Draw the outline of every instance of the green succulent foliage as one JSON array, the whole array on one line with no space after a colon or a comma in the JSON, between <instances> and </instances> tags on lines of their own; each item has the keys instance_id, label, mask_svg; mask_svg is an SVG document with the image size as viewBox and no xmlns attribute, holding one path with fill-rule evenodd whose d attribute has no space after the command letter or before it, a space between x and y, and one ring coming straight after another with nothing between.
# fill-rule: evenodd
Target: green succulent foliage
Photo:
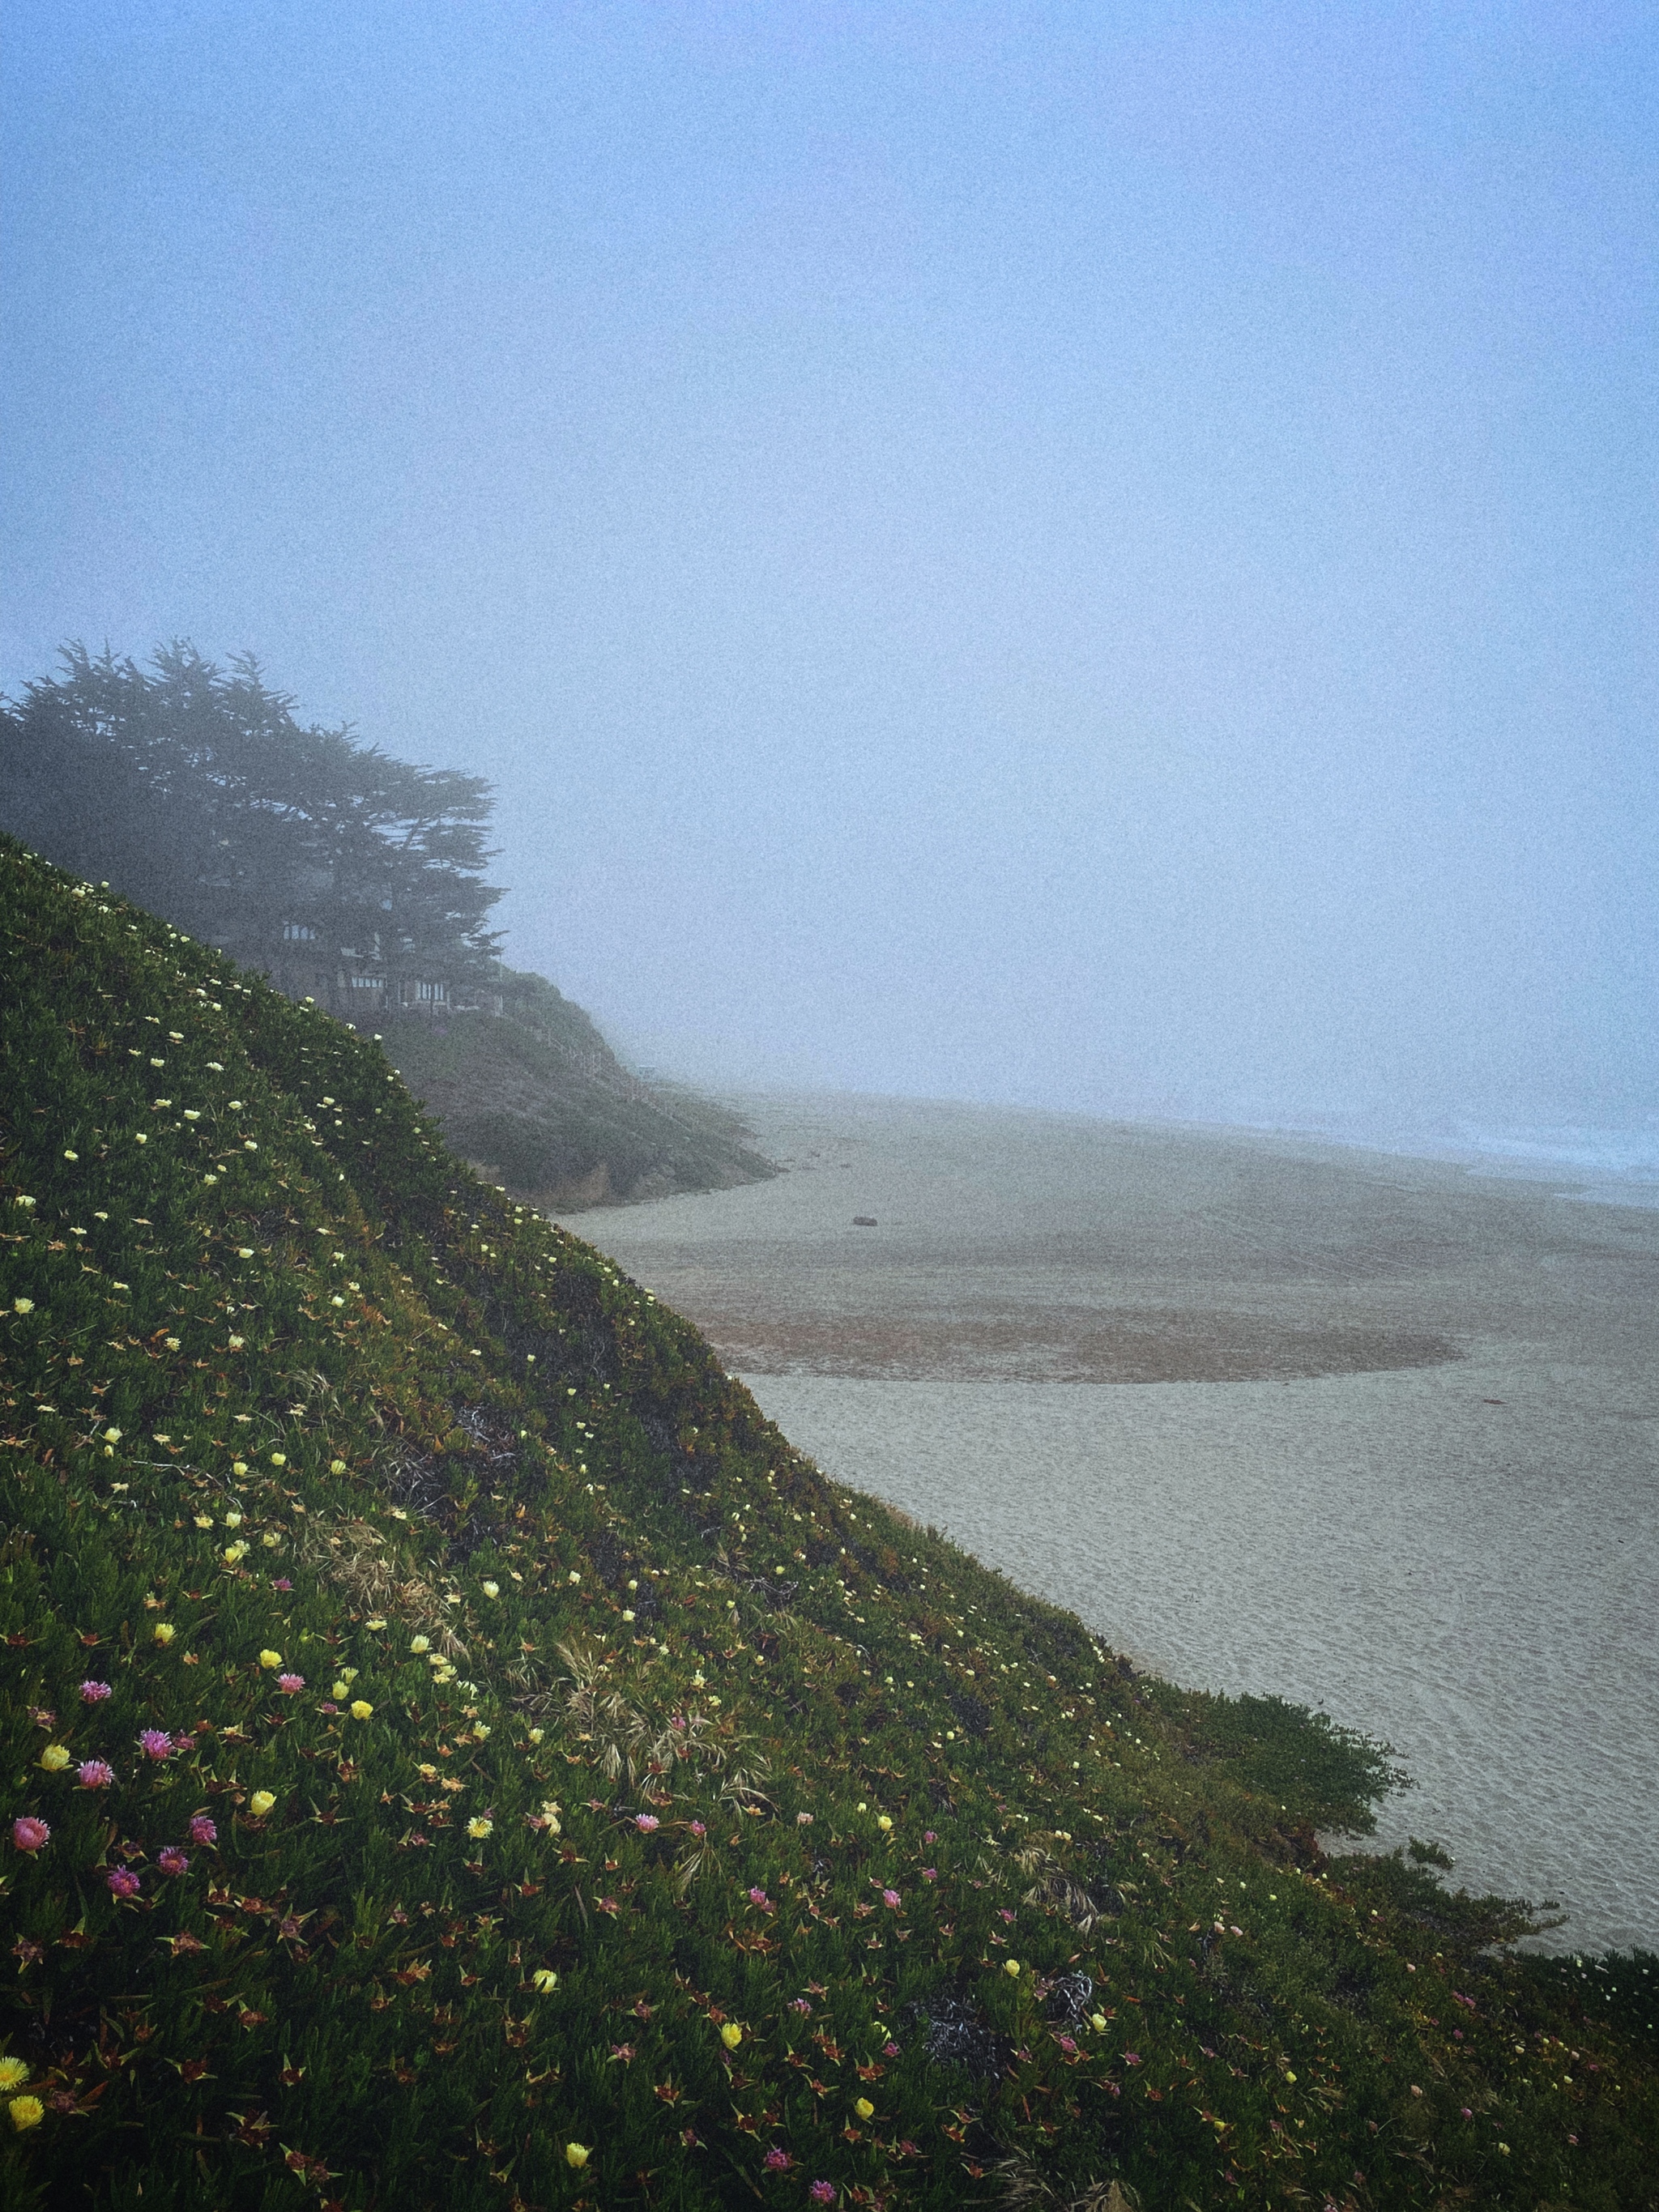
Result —
<instances>
[{"instance_id":1,"label":"green succulent foliage","mask_svg":"<svg viewBox=\"0 0 1659 2212\"><path fill-rule=\"evenodd\" d=\"M1384 1749L1279 1700L1224 1701L1140 1677L1079 1623L818 1470L780 1437L692 1329L597 1253L459 1168L375 1046L238 972L220 954L0 842L0 1848L10 1968L0 1982L0 2199L21 2206L598 2208L844 2204L1217 2206L1651 2205L1658 2121L1649 1958L1567 1962L1516 1954L1532 1909L1445 1890L1433 1852L1328 1858L1315 1829L1362 1831L1394 1773Z\"/></svg>"}]
</instances>

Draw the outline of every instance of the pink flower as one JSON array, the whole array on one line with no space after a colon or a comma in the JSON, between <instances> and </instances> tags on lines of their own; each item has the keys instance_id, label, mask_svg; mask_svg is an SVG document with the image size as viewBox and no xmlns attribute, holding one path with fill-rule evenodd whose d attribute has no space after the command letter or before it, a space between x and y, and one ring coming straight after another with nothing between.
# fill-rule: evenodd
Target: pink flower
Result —
<instances>
[{"instance_id":1,"label":"pink flower","mask_svg":"<svg viewBox=\"0 0 1659 2212\"><path fill-rule=\"evenodd\" d=\"M929 1882L936 1881L938 1876L938 1870L934 1868L929 1868L922 1870L922 1879Z\"/></svg>"},{"instance_id":2,"label":"pink flower","mask_svg":"<svg viewBox=\"0 0 1659 2212\"><path fill-rule=\"evenodd\" d=\"M179 1847L168 1845L159 1852L157 1863L161 1872L170 1876L183 1876L189 1869L190 1861L187 1855Z\"/></svg>"},{"instance_id":3,"label":"pink flower","mask_svg":"<svg viewBox=\"0 0 1659 2212\"><path fill-rule=\"evenodd\" d=\"M901 1903L900 1893L890 1888L884 1888L882 1893L883 1902L890 1910L897 1910Z\"/></svg>"},{"instance_id":4,"label":"pink flower","mask_svg":"<svg viewBox=\"0 0 1659 2212\"><path fill-rule=\"evenodd\" d=\"M702 1838L707 1833L706 1826L699 1820L693 1820L690 1825L690 1832L694 1837Z\"/></svg>"},{"instance_id":5,"label":"pink flower","mask_svg":"<svg viewBox=\"0 0 1659 2212\"><path fill-rule=\"evenodd\" d=\"M895 2041L890 2040L883 2045L883 2055L890 2058L899 2055L900 2047Z\"/></svg>"},{"instance_id":6,"label":"pink flower","mask_svg":"<svg viewBox=\"0 0 1659 2212\"><path fill-rule=\"evenodd\" d=\"M138 1741L141 1748L148 1758L159 1762L166 1759L175 1747L173 1739L167 1732L153 1729L148 1729L141 1732Z\"/></svg>"},{"instance_id":7,"label":"pink flower","mask_svg":"<svg viewBox=\"0 0 1659 2212\"><path fill-rule=\"evenodd\" d=\"M923 1837L924 1843L930 1845L937 1840L936 1832L926 1831Z\"/></svg>"},{"instance_id":8,"label":"pink flower","mask_svg":"<svg viewBox=\"0 0 1659 2212\"><path fill-rule=\"evenodd\" d=\"M751 1887L748 1893L749 1902L763 1910L770 1910L770 1901L765 1890L758 1887Z\"/></svg>"},{"instance_id":9,"label":"pink flower","mask_svg":"<svg viewBox=\"0 0 1659 2212\"><path fill-rule=\"evenodd\" d=\"M285 1577L273 1580L271 1586L274 1590L285 1593L291 1593L293 1586L290 1580Z\"/></svg>"},{"instance_id":10,"label":"pink flower","mask_svg":"<svg viewBox=\"0 0 1659 2212\"><path fill-rule=\"evenodd\" d=\"M107 1699L112 1694L111 1686L105 1682L87 1679L80 1685L80 1695L84 1702L95 1703Z\"/></svg>"},{"instance_id":11,"label":"pink flower","mask_svg":"<svg viewBox=\"0 0 1659 2212\"><path fill-rule=\"evenodd\" d=\"M284 1673L277 1676L276 1686L283 1694L295 1695L305 1688L305 1678L296 1674Z\"/></svg>"},{"instance_id":12,"label":"pink flower","mask_svg":"<svg viewBox=\"0 0 1659 2212\"><path fill-rule=\"evenodd\" d=\"M1068 2054L1075 2053L1078 2047L1074 2039L1068 2035L1060 2035L1057 2039L1060 2049Z\"/></svg>"},{"instance_id":13,"label":"pink flower","mask_svg":"<svg viewBox=\"0 0 1659 2212\"><path fill-rule=\"evenodd\" d=\"M834 2185L827 2180L817 2180L813 2183L809 2191L809 2198L812 2203L821 2205L833 2205L836 2201L836 2191Z\"/></svg>"},{"instance_id":14,"label":"pink flower","mask_svg":"<svg viewBox=\"0 0 1659 2212\"><path fill-rule=\"evenodd\" d=\"M768 2149L763 2162L764 2169L769 2172L779 2172L787 2170L793 2162L790 2154L780 2147L775 2146Z\"/></svg>"},{"instance_id":15,"label":"pink flower","mask_svg":"<svg viewBox=\"0 0 1659 2212\"><path fill-rule=\"evenodd\" d=\"M1139 2054L1133 2051L1126 2051L1123 2055L1125 2063L1130 2065L1139 2065L1142 2062Z\"/></svg>"},{"instance_id":16,"label":"pink flower","mask_svg":"<svg viewBox=\"0 0 1659 2212\"><path fill-rule=\"evenodd\" d=\"M191 1841L199 1846L209 1846L216 1841L216 1825L208 1814L198 1814L191 1818L188 1825L188 1832Z\"/></svg>"},{"instance_id":17,"label":"pink flower","mask_svg":"<svg viewBox=\"0 0 1659 2212\"><path fill-rule=\"evenodd\" d=\"M790 2002L790 2008L802 2014L810 2014L811 2008L810 2001L804 1997L797 1997Z\"/></svg>"},{"instance_id":18,"label":"pink flower","mask_svg":"<svg viewBox=\"0 0 1659 2212\"><path fill-rule=\"evenodd\" d=\"M658 1817L650 1814L641 1814L635 1816L635 1825L639 1831L645 1833L649 1833L656 1830L660 1825Z\"/></svg>"},{"instance_id":19,"label":"pink flower","mask_svg":"<svg viewBox=\"0 0 1659 2212\"><path fill-rule=\"evenodd\" d=\"M1470 2119L1474 2117L1472 2108L1463 2106L1461 2110L1461 2116L1467 2120Z\"/></svg>"},{"instance_id":20,"label":"pink flower","mask_svg":"<svg viewBox=\"0 0 1659 2212\"><path fill-rule=\"evenodd\" d=\"M1000 1916L1005 1923L1013 1923L1017 1916L1013 1911L1006 1908L1000 1908Z\"/></svg>"},{"instance_id":21,"label":"pink flower","mask_svg":"<svg viewBox=\"0 0 1659 2212\"><path fill-rule=\"evenodd\" d=\"M339 1709L337 1704L332 1700L324 1700L321 1704L319 1709L322 1713L331 1715L337 1714Z\"/></svg>"},{"instance_id":22,"label":"pink flower","mask_svg":"<svg viewBox=\"0 0 1659 2212\"><path fill-rule=\"evenodd\" d=\"M127 1899L137 1893L141 1887L140 1878L128 1869L119 1868L110 1870L107 1877L107 1887L117 1899Z\"/></svg>"},{"instance_id":23,"label":"pink flower","mask_svg":"<svg viewBox=\"0 0 1659 2212\"><path fill-rule=\"evenodd\" d=\"M13 1840L16 1849L32 1854L43 1848L50 1839L51 1831L48 1824L43 1820L32 1816L23 1816L14 1820Z\"/></svg>"},{"instance_id":24,"label":"pink flower","mask_svg":"<svg viewBox=\"0 0 1659 2212\"><path fill-rule=\"evenodd\" d=\"M78 1784L84 1789L98 1789L110 1786L114 1779L113 1770L106 1761L94 1759L82 1763L77 1769Z\"/></svg>"}]
</instances>

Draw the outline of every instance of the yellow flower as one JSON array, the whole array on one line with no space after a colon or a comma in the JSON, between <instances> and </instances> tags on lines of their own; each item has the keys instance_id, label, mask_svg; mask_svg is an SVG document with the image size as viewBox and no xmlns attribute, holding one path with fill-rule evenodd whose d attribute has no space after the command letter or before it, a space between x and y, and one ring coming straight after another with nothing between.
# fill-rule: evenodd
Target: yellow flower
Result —
<instances>
[{"instance_id":1,"label":"yellow flower","mask_svg":"<svg viewBox=\"0 0 1659 2212\"><path fill-rule=\"evenodd\" d=\"M342 1459L336 1458L331 1462L329 1472L333 1474L337 1475L347 1472L347 1462Z\"/></svg>"},{"instance_id":2,"label":"yellow flower","mask_svg":"<svg viewBox=\"0 0 1659 2212\"><path fill-rule=\"evenodd\" d=\"M244 1348L246 1342L245 1337L238 1334L231 1334L228 1339L228 1348L236 1351ZM246 1463L237 1462L236 1466L238 1473L246 1473Z\"/></svg>"},{"instance_id":3,"label":"yellow flower","mask_svg":"<svg viewBox=\"0 0 1659 2212\"><path fill-rule=\"evenodd\" d=\"M361 1721L366 1720L373 1716L374 1705L368 1701L360 1698L354 1701L349 1708L352 1717Z\"/></svg>"},{"instance_id":4,"label":"yellow flower","mask_svg":"<svg viewBox=\"0 0 1659 2212\"><path fill-rule=\"evenodd\" d=\"M743 2029L738 2023L728 2021L721 2026L720 2033L722 2042L728 2050L737 2050L743 2039Z\"/></svg>"},{"instance_id":5,"label":"yellow flower","mask_svg":"<svg viewBox=\"0 0 1659 2212\"><path fill-rule=\"evenodd\" d=\"M565 2156L568 2163L574 2169L579 2170L585 2166L591 2154L588 2148L573 2141L565 2145Z\"/></svg>"},{"instance_id":6,"label":"yellow flower","mask_svg":"<svg viewBox=\"0 0 1659 2212\"><path fill-rule=\"evenodd\" d=\"M528 1732L528 1740L532 1745L538 1744L544 1740L544 1731L540 1726L534 1726Z\"/></svg>"},{"instance_id":7,"label":"yellow flower","mask_svg":"<svg viewBox=\"0 0 1659 2212\"><path fill-rule=\"evenodd\" d=\"M547 1994L556 1987L558 1978L556 1971L544 1967L535 1971L532 1978L533 1985L539 1993Z\"/></svg>"},{"instance_id":8,"label":"yellow flower","mask_svg":"<svg viewBox=\"0 0 1659 2212\"><path fill-rule=\"evenodd\" d=\"M386 1625L385 1617L375 1615L368 1620L365 1625L368 1630L384 1630Z\"/></svg>"},{"instance_id":9,"label":"yellow flower","mask_svg":"<svg viewBox=\"0 0 1659 2212\"><path fill-rule=\"evenodd\" d=\"M1021 1970L1018 1960L1010 1958L1005 1964L1004 1971L1011 1977L1018 1978Z\"/></svg>"},{"instance_id":10,"label":"yellow flower","mask_svg":"<svg viewBox=\"0 0 1659 2212\"><path fill-rule=\"evenodd\" d=\"M349 1685L343 1680L336 1680L331 1686L331 1695L337 1698L345 1698L349 1693Z\"/></svg>"},{"instance_id":11,"label":"yellow flower","mask_svg":"<svg viewBox=\"0 0 1659 2212\"><path fill-rule=\"evenodd\" d=\"M195 1525L199 1528L207 1528L214 1526L214 1516L210 1514L198 1514L194 1516Z\"/></svg>"},{"instance_id":12,"label":"yellow flower","mask_svg":"<svg viewBox=\"0 0 1659 2212\"><path fill-rule=\"evenodd\" d=\"M38 2098L27 2094L11 2100L8 2108L15 2127L21 2132L39 2124L44 2116L45 2107Z\"/></svg>"},{"instance_id":13,"label":"yellow flower","mask_svg":"<svg viewBox=\"0 0 1659 2212\"><path fill-rule=\"evenodd\" d=\"M1104 2033L1108 2024L1104 2014L1097 2012L1091 2016L1091 2023L1097 2032Z\"/></svg>"},{"instance_id":14,"label":"yellow flower","mask_svg":"<svg viewBox=\"0 0 1659 2212\"><path fill-rule=\"evenodd\" d=\"M112 1443L119 1441L123 1432L118 1426L106 1427L103 1433L105 1441Z\"/></svg>"},{"instance_id":15,"label":"yellow flower","mask_svg":"<svg viewBox=\"0 0 1659 2212\"><path fill-rule=\"evenodd\" d=\"M481 1585L482 1590L487 1597L493 1600L500 1595L500 1584L493 1580L484 1580Z\"/></svg>"},{"instance_id":16,"label":"yellow flower","mask_svg":"<svg viewBox=\"0 0 1659 2212\"><path fill-rule=\"evenodd\" d=\"M854 2111L860 2118L866 2121L873 2117L875 2107L869 2099L860 2097L854 2102Z\"/></svg>"},{"instance_id":17,"label":"yellow flower","mask_svg":"<svg viewBox=\"0 0 1659 2212\"><path fill-rule=\"evenodd\" d=\"M15 2057L0 2057L0 2094L4 2094L19 2088L28 2078L30 2069L25 2062Z\"/></svg>"},{"instance_id":18,"label":"yellow flower","mask_svg":"<svg viewBox=\"0 0 1659 2212\"><path fill-rule=\"evenodd\" d=\"M167 1622L161 1622L156 1625L153 1632L153 1640L159 1644L165 1646L173 1641L177 1632L175 1626Z\"/></svg>"},{"instance_id":19,"label":"yellow flower","mask_svg":"<svg viewBox=\"0 0 1659 2212\"><path fill-rule=\"evenodd\" d=\"M428 1652L430 1649L430 1639L423 1634L416 1634L410 1641L410 1649L412 1653L419 1655Z\"/></svg>"},{"instance_id":20,"label":"yellow flower","mask_svg":"<svg viewBox=\"0 0 1659 2212\"><path fill-rule=\"evenodd\" d=\"M268 1648L261 1650L258 1656L258 1662L262 1669L271 1672L283 1666L282 1654Z\"/></svg>"},{"instance_id":21,"label":"yellow flower","mask_svg":"<svg viewBox=\"0 0 1659 2212\"><path fill-rule=\"evenodd\" d=\"M14 1299L14 1310L21 1315L26 1315L34 1310L34 1301L25 1297L21 1297Z\"/></svg>"},{"instance_id":22,"label":"yellow flower","mask_svg":"<svg viewBox=\"0 0 1659 2212\"><path fill-rule=\"evenodd\" d=\"M270 1455L270 1464L276 1467L282 1467L287 1465L287 1459L285 1455L279 1452L272 1452Z\"/></svg>"},{"instance_id":23,"label":"yellow flower","mask_svg":"<svg viewBox=\"0 0 1659 2212\"><path fill-rule=\"evenodd\" d=\"M878 1816L877 1824L879 1829L884 1832L891 1831L893 1824L891 1818L884 1814Z\"/></svg>"},{"instance_id":24,"label":"yellow flower","mask_svg":"<svg viewBox=\"0 0 1659 2212\"><path fill-rule=\"evenodd\" d=\"M39 1765L48 1772L61 1771L70 1765L70 1754L66 1747L56 1744L47 1745L40 1756Z\"/></svg>"},{"instance_id":25,"label":"yellow flower","mask_svg":"<svg viewBox=\"0 0 1659 2212\"><path fill-rule=\"evenodd\" d=\"M488 1838L493 1832L493 1821L486 1816L475 1816L468 1824L467 1833L472 1839L481 1841Z\"/></svg>"},{"instance_id":26,"label":"yellow flower","mask_svg":"<svg viewBox=\"0 0 1659 2212\"><path fill-rule=\"evenodd\" d=\"M271 1811L276 1801L274 1793L261 1789L253 1792L249 1801L249 1809L255 1817L262 1818Z\"/></svg>"}]
</instances>

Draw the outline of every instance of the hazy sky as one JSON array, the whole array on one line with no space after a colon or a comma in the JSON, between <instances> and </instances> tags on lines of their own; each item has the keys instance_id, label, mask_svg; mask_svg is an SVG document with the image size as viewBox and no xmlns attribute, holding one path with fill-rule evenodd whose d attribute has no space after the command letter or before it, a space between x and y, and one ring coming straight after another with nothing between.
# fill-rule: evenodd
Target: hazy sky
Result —
<instances>
[{"instance_id":1,"label":"hazy sky","mask_svg":"<svg viewBox=\"0 0 1659 2212\"><path fill-rule=\"evenodd\" d=\"M497 780L509 958L545 970L645 1060L697 1073L1106 1109L1636 1119L1659 1108L1656 236L1659 234L1659 17L1650 4L824 4L471 0L11 0L5 73L3 685L47 669L60 639L255 650L307 715Z\"/></svg>"}]
</instances>

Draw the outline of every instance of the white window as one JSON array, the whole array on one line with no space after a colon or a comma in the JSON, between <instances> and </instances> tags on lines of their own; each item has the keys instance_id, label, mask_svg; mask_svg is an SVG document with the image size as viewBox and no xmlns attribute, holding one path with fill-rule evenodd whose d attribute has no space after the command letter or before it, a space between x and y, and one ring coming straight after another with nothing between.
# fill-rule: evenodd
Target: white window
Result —
<instances>
[{"instance_id":1,"label":"white window","mask_svg":"<svg viewBox=\"0 0 1659 2212\"><path fill-rule=\"evenodd\" d=\"M350 978L350 987L355 989L372 991L380 991L385 989L385 980L380 977L358 974L353 974Z\"/></svg>"},{"instance_id":2,"label":"white window","mask_svg":"<svg viewBox=\"0 0 1659 2212\"><path fill-rule=\"evenodd\" d=\"M284 923L283 933L284 941L314 941L317 933L315 930L308 926L296 922Z\"/></svg>"}]
</instances>

